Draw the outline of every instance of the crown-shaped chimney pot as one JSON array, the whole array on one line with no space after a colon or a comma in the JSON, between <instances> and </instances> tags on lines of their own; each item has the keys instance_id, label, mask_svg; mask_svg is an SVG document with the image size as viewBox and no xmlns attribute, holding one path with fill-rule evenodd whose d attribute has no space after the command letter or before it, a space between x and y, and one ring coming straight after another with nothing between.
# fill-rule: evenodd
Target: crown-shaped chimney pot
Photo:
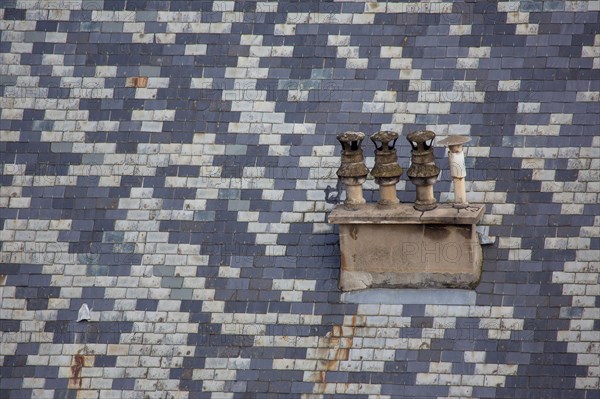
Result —
<instances>
[{"instance_id":1,"label":"crown-shaped chimney pot","mask_svg":"<svg viewBox=\"0 0 600 399\"><path fill-rule=\"evenodd\" d=\"M342 147L341 158L341 165L337 171L337 175L346 186L346 196L345 205L353 205L362 204L366 202L363 197L362 189L362 185L365 181L369 171L364 161L363 152L361 146L365 136L363 132L344 132L336 136Z\"/></svg>"},{"instance_id":2,"label":"crown-shaped chimney pot","mask_svg":"<svg viewBox=\"0 0 600 399\"><path fill-rule=\"evenodd\" d=\"M399 137L398 133L391 131L381 131L370 136L371 141L375 144L375 164L370 174L375 178L375 182L379 185L380 197L379 204L385 206L399 203L396 192L396 185L399 181L401 175L403 171L397 160L397 153L395 147L396 142Z\"/></svg>"},{"instance_id":3,"label":"crown-shaped chimney pot","mask_svg":"<svg viewBox=\"0 0 600 399\"><path fill-rule=\"evenodd\" d=\"M433 185L437 180L440 170L435 163L435 159L433 151L433 142L436 136L433 131L423 130L413 132L407 135L407 139L412 146L411 157L411 165L408 170L407 174L412 183L416 186L417 192L417 197L415 203L415 209L422 211L434 210L437 206L436 201L433 195Z\"/></svg>"}]
</instances>

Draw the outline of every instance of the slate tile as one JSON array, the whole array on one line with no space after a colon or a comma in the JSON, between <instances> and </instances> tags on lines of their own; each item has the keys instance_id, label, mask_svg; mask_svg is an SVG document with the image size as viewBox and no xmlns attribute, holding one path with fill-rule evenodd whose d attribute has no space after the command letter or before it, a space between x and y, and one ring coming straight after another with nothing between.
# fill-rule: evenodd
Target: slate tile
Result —
<instances>
[{"instance_id":1,"label":"slate tile","mask_svg":"<svg viewBox=\"0 0 600 399\"><path fill-rule=\"evenodd\" d=\"M48 307L48 299L46 298L29 298L26 300L27 306L27 310L46 310Z\"/></svg>"},{"instance_id":2,"label":"slate tile","mask_svg":"<svg viewBox=\"0 0 600 399\"><path fill-rule=\"evenodd\" d=\"M10 7L15 5L13 4L9 1L8 4L5 4L6 8L4 10L4 19L9 20L25 20L26 18L26 9L21 9Z\"/></svg>"},{"instance_id":3,"label":"slate tile","mask_svg":"<svg viewBox=\"0 0 600 399\"><path fill-rule=\"evenodd\" d=\"M20 331L20 321L18 320L1 319L0 322L0 331L5 332L16 332ZM5 360L5 365L7 365L6 362Z\"/></svg>"}]
</instances>

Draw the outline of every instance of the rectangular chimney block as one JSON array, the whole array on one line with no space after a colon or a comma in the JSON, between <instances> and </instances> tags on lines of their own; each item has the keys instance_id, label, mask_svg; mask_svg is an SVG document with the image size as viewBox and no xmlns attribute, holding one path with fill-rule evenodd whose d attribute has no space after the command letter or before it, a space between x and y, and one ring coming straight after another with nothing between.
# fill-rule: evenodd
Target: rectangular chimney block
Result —
<instances>
[{"instance_id":1,"label":"rectangular chimney block","mask_svg":"<svg viewBox=\"0 0 600 399\"><path fill-rule=\"evenodd\" d=\"M484 205L471 205L465 209L456 209L450 204L439 204L436 209L425 212L416 211L412 204L402 204L386 207L381 207L375 204L365 204L352 206L338 205L329 216L329 223L340 225L339 230L341 259L340 288L344 291L350 291L371 288L408 288L431 287L474 288L480 280L482 263L482 250L476 233L476 223L480 221L484 212Z\"/></svg>"}]
</instances>

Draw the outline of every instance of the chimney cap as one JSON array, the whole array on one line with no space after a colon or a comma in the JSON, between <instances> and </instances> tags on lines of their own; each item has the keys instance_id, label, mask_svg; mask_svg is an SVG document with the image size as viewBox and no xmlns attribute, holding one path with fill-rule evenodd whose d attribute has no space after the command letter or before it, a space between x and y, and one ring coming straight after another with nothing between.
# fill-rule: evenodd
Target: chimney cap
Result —
<instances>
[{"instance_id":1,"label":"chimney cap","mask_svg":"<svg viewBox=\"0 0 600 399\"><path fill-rule=\"evenodd\" d=\"M397 132L391 131L380 131L370 136L370 138L373 142L378 141L380 141L386 143L390 141L395 140L399 138L399 134Z\"/></svg>"},{"instance_id":2,"label":"chimney cap","mask_svg":"<svg viewBox=\"0 0 600 399\"><path fill-rule=\"evenodd\" d=\"M438 142L438 144L446 146L450 146L461 145L467 143L471 140L471 137L466 136L454 135L453 136L449 136L442 140Z\"/></svg>"},{"instance_id":3,"label":"chimney cap","mask_svg":"<svg viewBox=\"0 0 600 399\"><path fill-rule=\"evenodd\" d=\"M420 130L411 133L407 135L407 139L412 142L421 143L434 139L436 135L433 131L425 130Z\"/></svg>"},{"instance_id":4,"label":"chimney cap","mask_svg":"<svg viewBox=\"0 0 600 399\"><path fill-rule=\"evenodd\" d=\"M361 132L360 132L346 131L348 132L341 133L336 136L337 140L341 142L347 142L360 141L364 140L365 136L365 134Z\"/></svg>"}]
</instances>

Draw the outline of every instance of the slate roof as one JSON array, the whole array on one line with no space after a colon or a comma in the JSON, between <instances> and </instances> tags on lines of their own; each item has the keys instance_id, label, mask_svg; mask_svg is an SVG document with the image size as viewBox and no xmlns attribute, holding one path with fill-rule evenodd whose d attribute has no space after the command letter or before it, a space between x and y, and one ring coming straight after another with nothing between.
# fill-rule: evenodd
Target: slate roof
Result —
<instances>
[{"instance_id":1,"label":"slate roof","mask_svg":"<svg viewBox=\"0 0 600 399\"><path fill-rule=\"evenodd\" d=\"M333 398L600 398L600 207L597 200L600 189L600 5L598 1L468 1L424 3L53 0L3 0L0 10L0 331L0 398L267 398L276 397ZM488 204L484 221L498 241L484 250L483 278L470 302L445 305L443 292L428 299L399 293L400 304L351 303L338 291L339 257L337 233L325 216L343 196L335 175L340 155L334 135L345 130L401 132L398 151L402 166L408 165L407 133L420 128L473 137L467 152L468 201ZM443 173L434 190L442 203L452 198L444 149L435 149ZM414 186L403 177L398 187L402 202L414 201ZM77 312L84 302L92 309L92 322L76 323ZM365 186L366 199L377 200L376 187L371 178ZM364 143L368 166L372 166L370 143Z\"/></svg>"}]
</instances>

